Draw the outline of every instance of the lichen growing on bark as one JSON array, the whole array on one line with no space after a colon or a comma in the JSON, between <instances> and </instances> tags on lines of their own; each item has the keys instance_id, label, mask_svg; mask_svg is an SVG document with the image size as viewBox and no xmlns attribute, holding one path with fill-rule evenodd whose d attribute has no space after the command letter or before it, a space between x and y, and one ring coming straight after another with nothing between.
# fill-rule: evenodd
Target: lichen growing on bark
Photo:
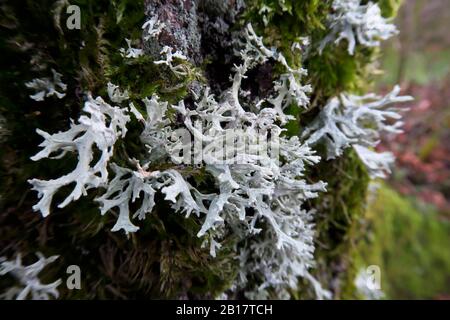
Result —
<instances>
[{"instance_id":1,"label":"lichen growing on bark","mask_svg":"<svg viewBox=\"0 0 450 320\"><path fill-rule=\"evenodd\" d=\"M351 242L358 238L358 218L363 212L369 175L354 151L345 149L337 159L326 160L326 151L320 143L314 146L316 155L301 136L332 98L348 92L363 95L379 49L356 45L350 56L344 43L324 47L322 54L318 54L319 43L328 33L327 25L333 1L247 0L72 1L82 12L81 30L65 29L65 1L44 1L38 4L23 0L2 4L0 44L5 54L0 75L0 115L6 119L8 135L4 135L0 166L5 178L0 183L0 224L3 232L0 255L11 257L42 251L46 256L57 254L61 256L48 270L49 278L61 273L68 264L80 265L84 273L81 290L60 289L61 298L214 298L225 292L229 297L266 298L339 298L351 296L354 272L351 260ZM163 157L171 128L187 127L193 135L199 134L191 124L200 121L209 126L200 135L208 138L233 126L246 129L271 127L280 130L282 165L256 168L228 167L175 165ZM54 160L30 161L41 141L35 129L46 139L35 160L54 156L55 150L67 156L64 162ZM378 1L385 17L393 16L397 1ZM43 198L34 208L49 217L41 219L31 210L37 199L26 182L30 181ZM143 219L138 228L129 221L130 210ZM107 98L119 108L89 97L88 92L95 96ZM95 202L102 204L102 213L117 206L121 210L100 215ZM51 201L62 204L48 215ZM49 77L53 70L61 72L64 84L59 77ZM61 176L75 167L73 177ZM173 211L187 212L186 219ZM0 290L11 285L0 281ZM113 231L126 230L128 237ZM209 216L211 206L219 209ZM75 190L67 185L77 182ZM68 119L80 119L71 124Z\"/></svg>"}]
</instances>

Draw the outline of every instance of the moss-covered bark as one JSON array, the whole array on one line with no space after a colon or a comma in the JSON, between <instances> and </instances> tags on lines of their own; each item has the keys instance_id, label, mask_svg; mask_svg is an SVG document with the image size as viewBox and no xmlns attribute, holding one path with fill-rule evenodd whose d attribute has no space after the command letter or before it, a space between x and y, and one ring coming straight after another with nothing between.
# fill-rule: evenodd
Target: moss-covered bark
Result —
<instances>
[{"instance_id":1,"label":"moss-covered bark","mask_svg":"<svg viewBox=\"0 0 450 320\"><path fill-rule=\"evenodd\" d=\"M90 91L97 95L105 95L108 80L130 91L132 102L156 93L163 99L173 103L183 99L189 104L190 94L198 82L208 83L215 91L230 83L228 78L234 62L233 53L228 45L233 33L250 21L269 46L276 46L283 52L292 66L303 66L309 70L308 80L315 88L310 109L291 108L297 119L288 124L288 134L295 135L314 118L329 98L347 90L361 92L366 90L371 78L371 69L378 50L359 48L354 57L348 55L345 46L327 48L322 55L293 55L289 46L301 36L310 36L313 43L324 37L326 17L330 10L330 1L310 0L306 1L286 0L283 7L276 0L249 0L244 10L237 5L239 1L187 0L133 1L129 0L101 1L74 0L69 3L80 6L82 14L82 30L68 30L65 26L65 1L44 1L20 0L0 2L0 49L2 53L0 77L0 113L6 120L8 133L0 147L0 256L12 257L17 251L32 259L32 253L40 251L47 255L58 254L62 257L45 273L47 278L64 275L66 266L73 264L80 265L82 272L82 290L61 290L62 298L213 298L232 283L237 271L237 263L230 250L235 243L235 239L229 238L216 258L212 258L196 236L200 221L194 217L183 219L171 213L169 206L161 198L154 213L141 226L140 232L128 238L110 231L115 217L100 215L92 200L98 195L92 191L83 199L62 209L57 209L46 220L30 209L37 199L26 180L33 177L48 178L60 175L77 160L32 162L29 157L36 153L40 139L35 133L36 127L52 133L67 128L69 119L78 117L83 101L82 92ZM332 161L324 161L308 174L313 181L328 181L328 192L309 205L317 210L317 277L340 298L351 297L354 272L351 259L352 244L360 237L358 223L363 211L368 180L367 172L353 152L346 152L343 157ZM125 37L140 43L144 17L156 11L166 17L169 28L156 44L142 43L148 54L132 61L122 59L118 49L125 46ZM24 83L38 77L46 76L51 68L63 73L63 79L70 89L63 100L50 98L41 103L31 100ZM185 65L188 76L180 79L153 64L152 54L168 43L175 48L184 48L190 59ZM279 74L276 65L266 64L251 73L243 85L256 95L268 95L271 81ZM142 149L138 137L130 135L115 149L117 163L127 155L137 155ZM200 171L189 174L206 190L212 188L207 173ZM393 16L399 1L380 0L385 15ZM226 31L215 30L205 22L219 17L230 26ZM299 288L297 298L311 298L311 293ZM260 11L263 6L273 9L264 18ZM9 283L0 281L0 290ZM180 2L190 10L180 10Z\"/></svg>"}]
</instances>

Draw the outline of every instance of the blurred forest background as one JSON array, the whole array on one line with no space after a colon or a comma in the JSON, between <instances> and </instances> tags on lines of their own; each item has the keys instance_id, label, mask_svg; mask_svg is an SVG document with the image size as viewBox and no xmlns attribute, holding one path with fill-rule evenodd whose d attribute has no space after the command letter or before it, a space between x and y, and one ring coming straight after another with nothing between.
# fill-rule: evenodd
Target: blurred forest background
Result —
<instances>
[{"instance_id":1,"label":"blurred forest background","mask_svg":"<svg viewBox=\"0 0 450 320\"><path fill-rule=\"evenodd\" d=\"M400 35L385 43L382 52L380 69L385 71L377 80L378 92L387 91L392 85L399 83L407 94L414 96L416 100L409 104L410 111L404 113L404 133L395 137L386 136L379 149L393 151L397 157L396 165L390 180L377 186L377 191L369 202L367 217L367 241L357 245L357 257L366 265L380 265L381 271L382 289L388 299L450 299L450 94L450 0L405 0L395 22L400 31Z\"/></svg>"}]
</instances>

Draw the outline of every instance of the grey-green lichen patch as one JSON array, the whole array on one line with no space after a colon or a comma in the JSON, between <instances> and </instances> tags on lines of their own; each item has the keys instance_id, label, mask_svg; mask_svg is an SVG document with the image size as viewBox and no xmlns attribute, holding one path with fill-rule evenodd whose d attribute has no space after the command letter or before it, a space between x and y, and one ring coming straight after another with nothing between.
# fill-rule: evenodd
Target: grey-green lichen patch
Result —
<instances>
[{"instance_id":1,"label":"grey-green lichen patch","mask_svg":"<svg viewBox=\"0 0 450 320\"><path fill-rule=\"evenodd\" d=\"M3 244L2 254L13 257L15 252L21 252L25 255L40 250L46 253L65 252L52 270L64 271L64 265L79 264L83 270L82 291L61 291L63 298L85 298L162 297L173 298L187 296L191 298L208 297L212 298L224 290L221 283L232 282L234 260L226 255L227 247L213 260L196 239L189 236L196 227L195 219L177 220L167 215L168 208L160 206L161 217L145 225L142 241L130 241L103 231L107 225L111 225L111 217L100 217L98 210L87 204L96 194L89 194L87 200L58 211L48 219L41 220L29 210L30 194L16 191L23 190L26 179L32 176L48 177L65 171L76 163L73 157L62 163L53 162L33 164L27 159L35 150L18 153L25 145L39 143L34 131L38 127L52 132L67 128L69 118L77 118L84 98L83 92L91 91L107 97L107 83L111 82L129 91L131 100L135 101L158 92L160 96L174 103L183 98L194 85L189 84L196 79L202 81L200 73L188 62L184 63L187 77L177 78L167 69L154 65L155 58L123 59L119 49L127 46L125 39L132 39L131 45L138 47L145 18L144 3L139 1L72 1L71 4L80 6L82 14L81 30L66 30L64 3L47 1L38 5L31 1L19 1L13 4L6 4L1 8L9 15L2 15L2 51L9 62L2 61L1 84L1 112L5 114L12 134L2 147L1 166L7 178L2 180L2 197L1 210L8 212L2 216ZM23 84L36 77L47 76L51 67L64 72L63 79L67 79L67 96L60 100L50 97L43 102L34 103L28 97L31 93ZM134 153L138 139L130 138L126 143L116 149L115 153Z\"/></svg>"},{"instance_id":2,"label":"grey-green lichen patch","mask_svg":"<svg viewBox=\"0 0 450 320\"><path fill-rule=\"evenodd\" d=\"M368 176L365 168L352 149L346 149L340 158L315 165L319 159L297 138L314 120L331 98L348 91L360 94L366 91L377 49L357 45L353 55L349 55L347 43L326 46L320 56L318 49L320 41L329 33L328 22L332 1L257 0L241 1L190 0L176 1L78 1L71 3L80 6L82 14L82 30L65 30L64 1L45 1L39 5L31 1L21 1L0 7L9 14L1 19L1 46L5 53L0 80L2 85L0 113L5 115L10 132L0 164L7 178L1 181L2 201L0 209L6 212L0 220L6 236L0 253L11 256L16 252L30 254L39 250L50 255L63 252L64 256L48 274L53 275L67 264L81 264L86 271L81 291L61 291L64 298L213 298L234 286L230 298L246 293L247 297L306 298L326 296L316 279L333 292L336 298L349 296L353 276L350 262L351 242L358 238L358 219L363 209ZM52 160L30 163L29 158L36 150L17 151L26 146L40 144L34 128L53 133L67 130L70 119L79 120L89 90L95 96L109 97L125 111L132 102L134 106L125 138L115 139L114 150L106 143L108 158L133 176L137 159L150 159L141 132L143 128L142 119L155 117L145 106L153 95L160 97L160 110L168 106L164 126L149 129L174 128L199 119L207 123L219 115L229 120L229 115L218 113L224 101L234 108L233 121L252 123L275 120L289 131L280 135L286 146L283 162L291 163L285 168L296 185L308 191L296 203L291 195L285 204L294 219L281 220L280 212L286 213L286 206L276 209L278 204L267 205L267 198L258 194L255 210L246 213L255 217L264 216L255 227L264 229L261 235L242 239L239 233L226 232L222 234L214 232L225 210L213 213L208 224L193 214L187 218L177 215L163 196L176 200L171 188L155 196L152 213L139 223L139 235L130 233L129 238L109 231L123 214L113 210L102 216L92 204L104 191L91 187L81 200L58 209L43 221L29 211L36 198L28 190L26 180L35 177L42 180L57 177L77 166L77 156L68 156L65 161ZM240 204L243 195L235 192L237 181L243 185L256 178L233 171L234 176L219 168L175 166L158 155L148 167L138 168L139 179L158 185L158 178L174 184L194 185L202 195L218 193ZM29 91L24 84L33 83L33 79L50 79L44 89L51 88L51 69L62 72L66 96L49 95L42 101L30 100L29 95L46 96L49 90ZM290 234L302 230L298 239L306 250L300 254L281 241L279 224ZM117 197L113 187L110 195L102 200L124 200L130 211L139 210L143 203ZM398 1L380 1L383 14L391 16ZM64 186L54 198L55 203L63 203L72 190ZM242 35L247 35L247 49L236 55ZM320 180L328 182L328 191L317 200L312 200L324 187ZM185 208L193 204L186 191L183 196ZM323 144L315 147L319 155L326 156ZM108 92L108 84L118 86L119 92ZM316 225L316 242L313 241L312 219ZM226 192L219 180L234 187ZM239 262L236 258L236 248L243 249ZM125 182L118 190L130 191ZM208 86L215 96L203 93ZM226 217L226 226L237 221ZM213 235L221 237L220 249ZM310 272L314 259L316 267L313 276ZM263 112L255 111L254 105L262 106ZM100 150L92 150L96 161ZM129 224L118 225L136 231ZM291 265L299 268L276 268ZM274 247L277 237L281 246ZM257 116L249 117L249 110ZM304 159L310 166L303 167Z\"/></svg>"}]
</instances>

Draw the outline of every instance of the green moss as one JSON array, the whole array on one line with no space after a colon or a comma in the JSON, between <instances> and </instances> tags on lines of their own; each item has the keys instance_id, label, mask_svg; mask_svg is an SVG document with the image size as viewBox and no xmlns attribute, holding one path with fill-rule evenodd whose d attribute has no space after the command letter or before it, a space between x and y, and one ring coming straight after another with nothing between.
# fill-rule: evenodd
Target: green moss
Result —
<instances>
[{"instance_id":1,"label":"green moss","mask_svg":"<svg viewBox=\"0 0 450 320\"><path fill-rule=\"evenodd\" d=\"M365 167L352 149L348 149L341 158L331 161L322 161L315 170L320 179L328 183L327 192L322 194L311 207L318 209L316 216L317 247L315 255L317 262L316 276L324 283L334 282L338 284L334 289L334 298L347 298L352 291L353 280L356 272L352 267L352 253L355 243L361 235L360 224L361 220L364 216L366 195L369 178Z\"/></svg>"},{"instance_id":2,"label":"green moss","mask_svg":"<svg viewBox=\"0 0 450 320\"><path fill-rule=\"evenodd\" d=\"M69 120L78 118L83 101L83 93L88 91L106 98L106 84L110 81L130 91L132 102L145 113L140 99L156 93L164 100L175 103L187 96L187 87L193 80L204 81L197 69L187 62L182 62L188 75L180 80L164 67L157 67L149 56L136 59L124 59L119 52L120 47L126 47L125 38L140 40L144 18L144 1L99 1L75 0L70 3L81 7L81 30L66 30L64 2L44 1L39 2L22 0L0 7L8 15L1 19L0 39L3 56L0 75L0 111L7 116L8 128L11 134L0 155L2 202L0 202L2 234L0 255L12 256L19 251L32 262L34 252L40 251L47 255L58 254L62 257L45 271L44 277L49 279L66 276L65 267L72 264L80 265L82 274L82 290L67 290L61 285L61 296L66 299L113 298L177 298L185 296L192 298L212 298L229 286L236 274L236 263L229 251L233 244L233 239L227 239L215 260L210 256L208 248L201 248L202 239L195 237L200 227L197 216L186 219L174 214L164 199L158 199L158 207L140 226L139 236L131 235L129 240L123 234L110 232L116 218L113 212L102 216L93 202L99 191L92 191L85 197L63 209L52 207L52 214L44 220L29 208L36 202L36 194L30 190L27 180L32 177L47 179L66 173L76 165L76 156L67 156L64 161L49 160L34 162L28 160L36 151L41 138L35 133L35 127L51 132L68 129ZM51 67L63 74L63 81L68 84L67 96L61 100L51 98L38 103L28 98L30 93L24 86L25 82L37 77L47 76ZM114 162L122 163L121 159L140 156L144 149L137 134L131 129L125 141L121 141L115 148ZM46 69L41 71L30 71L30 55L42 57L36 61ZM65 188L55 196L54 202L59 204L70 189ZM31 43L30 49L25 50L15 43ZM197 180L205 176L204 172L195 176ZM9 284L1 281L0 290ZM130 126L140 126L137 122Z\"/></svg>"},{"instance_id":3,"label":"green moss","mask_svg":"<svg viewBox=\"0 0 450 320\"><path fill-rule=\"evenodd\" d=\"M365 91L370 87L371 81L371 69L378 56L376 49L360 48L356 51L355 56L348 55L346 45L343 41L338 47L333 46L329 46L325 48L321 56L312 56L306 61L305 65L309 72L313 88L317 88L314 93L317 106L319 101L323 101L330 97L335 96L345 91L348 92L360 93Z\"/></svg>"},{"instance_id":4,"label":"green moss","mask_svg":"<svg viewBox=\"0 0 450 320\"><path fill-rule=\"evenodd\" d=\"M404 0L378 0L379 5L382 11L382 15L387 18L395 17L403 1Z\"/></svg>"},{"instance_id":5,"label":"green moss","mask_svg":"<svg viewBox=\"0 0 450 320\"><path fill-rule=\"evenodd\" d=\"M432 208L419 205L416 201L402 197L395 191L383 184L377 192L377 196L368 208L366 217L368 225L364 240L358 243L355 258L360 268L372 265L379 265L381 272L382 289L388 299L434 299L448 295L448 284L450 280L450 255L444 244L450 243L450 223Z\"/></svg>"},{"instance_id":6,"label":"green moss","mask_svg":"<svg viewBox=\"0 0 450 320\"><path fill-rule=\"evenodd\" d=\"M257 34L262 35L264 39L270 46L274 46L283 53L290 65L294 67L300 67L302 64L302 55L291 49L292 43L299 42L299 37L312 36L318 33L324 32L327 13L330 5L325 2L313 0L309 1L294 1L288 0L283 2L276 0L251 0L248 4L247 10L242 19L242 24L251 22Z\"/></svg>"},{"instance_id":7,"label":"green moss","mask_svg":"<svg viewBox=\"0 0 450 320\"><path fill-rule=\"evenodd\" d=\"M320 56L314 45L307 55L293 54L290 45L300 37L309 36L313 45L318 43L330 32L326 29L327 17L331 10L331 1L298 1L252 0L245 15L243 21L251 21L257 33L261 34L269 47L276 46L286 56L289 63L297 67L302 66L308 70L308 77L304 80L313 86L314 92L311 98L311 107L307 110L301 110L294 105L289 108L288 113L293 115L298 119L287 124L287 135L297 135L302 128L308 125L330 98L345 91L360 94L368 91L373 81L373 75L378 73L374 66L379 56L379 49L357 46L354 56L348 54L345 41L338 46L327 46ZM353 262L355 244L362 235L361 226L365 212L366 194L369 178L365 168L353 150L347 150L341 158L331 161L323 161L308 174L315 181L322 180L328 183L328 191L320 196L310 207L317 209L316 217L317 243L316 258L318 262L316 275L326 287L332 283L335 298L347 298L354 297L354 288L353 283L357 270ZM388 1L381 0L380 4L384 16L394 16L400 2L396 0ZM301 290L293 295L297 298L313 297L312 292ZM317 146L319 155L326 156L323 147Z\"/></svg>"},{"instance_id":8,"label":"green moss","mask_svg":"<svg viewBox=\"0 0 450 320\"><path fill-rule=\"evenodd\" d=\"M139 223L140 231L128 239L121 234L109 232L116 218L112 212L102 216L93 204L97 191L63 209L54 208L50 216L44 220L30 209L36 200L36 193L29 191L28 178L35 177L47 179L64 174L75 165L76 157L69 157L63 161L47 161L31 162L28 158L36 152L40 139L34 128L55 132L68 128L70 119L78 118L83 101L83 92L90 91L95 95L106 96L106 83L110 81L131 93L131 101L144 112L140 99L156 93L164 100L175 103L187 96L189 85L194 81L204 82L201 69L183 61L188 76L180 79L163 67L154 65L150 56L123 60L118 49L126 46L125 37L139 42L144 20L144 1L126 0L74 0L70 3L81 7L82 30L66 30L63 1L19 0L0 6L0 48L3 58L0 62L0 112L6 116L11 135L3 146L0 158L0 187L2 194L0 224L3 236L0 240L0 255L12 256L15 251L26 255L41 250L45 255L62 254L61 259L44 274L49 279L65 274L65 267L71 264L81 265L82 273L82 290L62 290L62 298L212 298L230 285L237 273L237 262L232 253L235 239L227 237L217 258L210 257L208 250L200 248L202 240L195 236L200 226L198 217L183 218L172 211L163 199L158 199L156 211ZM291 44L308 35L315 44L326 35L326 17L330 11L331 1L263 0L250 0L239 24L250 22L269 47L276 46L286 57L291 66L308 68L309 76L304 80L314 86L311 108L304 111L293 104L288 111L297 118L287 125L288 135L297 135L315 116L331 97L343 91L362 92L369 86L372 64L378 54L378 50L357 48L355 56L348 55L345 44L330 46L320 56L314 50L307 55L292 53ZM336 298L352 297L356 266L352 262L356 240L361 238L360 220L363 216L368 178L365 168L351 149L335 161L323 161L306 175L313 181L328 181L328 190L309 206L317 209L317 262L316 275L326 287L338 282L334 289ZM24 83L34 78L47 76L50 68L60 71L69 88L64 100L50 99L38 103L29 99ZM139 137L130 130L126 140L119 143L115 149L114 161L121 163L129 157L143 158ZM204 170L185 172L199 187L200 191L211 191L212 182ZM380 0L385 16L392 16L397 8L398 0ZM301 286L294 296L300 298L313 297L307 286ZM46 66L45 70L30 70L30 56L39 57L34 65ZM281 71L276 65L272 74L274 80ZM54 200L59 201L67 190L63 190ZM268 7L264 18L260 10ZM133 122L130 129L141 125ZM0 287L8 285L2 281Z\"/></svg>"},{"instance_id":9,"label":"green moss","mask_svg":"<svg viewBox=\"0 0 450 320\"><path fill-rule=\"evenodd\" d=\"M365 48L357 45L355 55L348 55L346 41L341 42L339 46L327 46L321 55L318 52L317 45L329 32L326 27L328 15L331 11L331 1L286 1L282 2L277 0L251 0L241 24L251 21L257 33L263 35L264 40L268 46L275 46L283 53L290 64L295 67L305 67L308 71L308 76L303 80L313 86L314 92L310 109L321 108L329 98L337 95L344 91L357 93L366 92L372 83L373 78L372 74L377 73L374 64L379 56L379 50L375 48ZM292 43L305 36L309 37L314 45L309 52L303 55L296 51L292 51L291 47ZM291 123L289 127L289 133L299 127ZM295 111L288 114L296 115L301 122L301 117ZM299 112L304 113L305 109ZM314 115L319 111L315 110Z\"/></svg>"}]
</instances>

